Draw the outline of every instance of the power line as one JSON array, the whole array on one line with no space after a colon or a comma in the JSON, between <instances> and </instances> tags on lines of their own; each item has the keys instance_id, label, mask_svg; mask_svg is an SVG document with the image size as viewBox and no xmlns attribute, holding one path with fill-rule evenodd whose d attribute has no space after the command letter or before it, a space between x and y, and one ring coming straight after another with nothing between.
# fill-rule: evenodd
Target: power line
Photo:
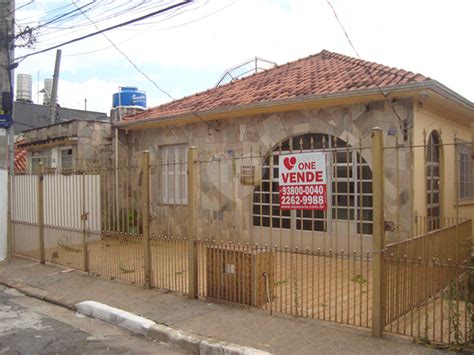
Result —
<instances>
[{"instance_id":1,"label":"power line","mask_svg":"<svg viewBox=\"0 0 474 355\"><path fill-rule=\"evenodd\" d=\"M30 0L30 2L22 5L16 8L12 11L8 13L5 17L5 18L8 17L13 14L17 11L27 6L32 4L35 0Z\"/></svg>"},{"instance_id":2,"label":"power line","mask_svg":"<svg viewBox=\"0 0 474 355\"><path fill-rule=\"evenodd\" d=\"M133 67L149 81L160 91L170 98L172 100L176 100L171 94L162 88L151 78L134 63L129 56L120 49L104 32L100 33L105 37L108 42L123 56ZM218 132L220 131L213 127L210 123L206 121L198 114L193 112L193 115L200 119L204 123L210 128ZM85 16L100 32L100 29L94 21L90 17L83 13L84 18ZM73 4L77 7L74 1L75 0L71 0Z\"/></svg>"},{"instance_id":3,"label":"power line","mask_svg":"<svg viewBox=\"0 0 474 355\"><path fill-rule=\"evenodd\" d=\"M115 25L106 28L102 30L91 33L50 47L42 50L31 53L15 58L15 61L23 60L31 56L49 51L63 46L69 44L95 36L102 33L134 23L160 14L168 11L188 4L194 0L184 0L184 1L150 13Z\"/></svg>"},{"instance_id":4,"label":"power line","mask_svg":"<svg viewBox=\"0 0 474 355\"><path fill-rule=\"evenodd\" d=\"M101 33L105 38L123 57L141 74L149 81L160 91L166 95L173 100L175 99L167 92L167 91L163 89L151 78L144 72L131 60L129 56L120 49L104 32ZM86 17L100 32L100 29L91 18L90 18L84 13L82 13L84 17ZM75 0L71 0L74 5L75 6L79 9L74 1Z\"/></svg>"},{"instance_id":5,"label":"power line","mask_svg":"<svg viewBox=\"0 0 474 355\"><path fill-rule=\"evenodd\" d=\"M372 74L372 73L366 65L362 65L366 73L370 78L372 82L378 89L388 104L399 121L400 127L401 132L406 140L405 127L405 121L401 118L393 104L387 95L376 81ZM332 11L347 40L349 44L359 60L363 61L361 57L352 42L345 28L339 18L335 9L330 1L331 0L326 0Z\"/></svg>"},{"instance_id":6,"label":"power line","mask_svg":"<svg viewBox=\"0 0 474 355\"><path fill-rule=\"evenodd\" d=\"M196 19L180 24L167 27L151 29L142 29L138 31L141 32L119 42L114 43L117 45L127 42L141 35L142 31L150 31L154 32L163 31L167 30L181 27L200 21L217 13L226 9L231 6L235 4L237 0L234 1L210 13ZM63 56L68 57L79 56L91 54L106 50L111 48L114 46L108 46L102 48L90 51L68 54L63 54ZM131 31L137 31L136 29ZM96 25L98 23L95 21ZM171 16L174 17L175 15ZM168 18L164 19L167 20ZM160 21L161 22L164 20Z\"/></svg>"}]
</instances>

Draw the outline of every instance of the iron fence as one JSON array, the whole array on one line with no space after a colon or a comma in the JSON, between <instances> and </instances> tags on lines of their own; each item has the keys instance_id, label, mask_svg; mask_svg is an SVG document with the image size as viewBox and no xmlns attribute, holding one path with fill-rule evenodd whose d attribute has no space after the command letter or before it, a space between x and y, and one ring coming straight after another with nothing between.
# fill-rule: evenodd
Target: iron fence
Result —
<instances>
[{"instance_id":1,"label":"iron fence","mask_svg":"<svg viewBox=\"0 0 474 355\"><path fill-rule=\"evenodd\" d=\"M184 146L163 147L160 154L151 160L145 151L141 164L105 164L74 170L42 170L12 179L12 253L80 269L147 287L155 287L198 297L242 304L267 310L271 313L283 313L392 332L441 343L466 342L472 339L472 300L469 295L468 285L473 273L469 258L472 225L470 219L462 215L457 195L466 198L470 187L456 178L442 186L441 170L446 168L436 154L441 149L457 151L458 144L428 143L417 146L399 142L396 137L388 138L384 146L351 137L342 139L320 134L305 134L286 139L268 152L256 151L251 145L239 151L233 150L200 153ZM324 206L316 209L290 209L282 207L280 177L285 160L297 154L314 154L323 155L326 180ZM455 207L450 218L442 208L445 190L453 192ZM413 171L413 162L426 160L429 149L430 157L420 180L420 169ZM424 205L415 199L427 199Z\"/></svg>"}]
</instances>

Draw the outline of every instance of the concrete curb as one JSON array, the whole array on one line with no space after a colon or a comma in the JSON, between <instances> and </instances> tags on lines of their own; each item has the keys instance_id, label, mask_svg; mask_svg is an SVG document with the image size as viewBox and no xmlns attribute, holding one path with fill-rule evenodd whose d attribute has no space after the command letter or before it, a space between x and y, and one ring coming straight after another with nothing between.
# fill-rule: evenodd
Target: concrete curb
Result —
<instances>
[{"instance_id":1,"label":"concrete curb","mask_svg":"<svg viewBox=\"0 0 474 355\"><path fill-rule=\"evenodd\" d=\"M85 301L74 305L59 297L49 294L47 291L18 282L11 282L0 279L0 285L15 289L27 296L39 299L71 310L79 313L111 323L128 330L134 333L144 335L169 344L192 352L196 354L211 355L269 355L269 352L264 351L219 340L194 334L186 331L174 329L164 325L158 324L153 321L126 311L93 301Z\"/></svg>"},{"instance_id":2,"label":"concrete curb","mask_svg":"<svg viewBox=\"0 0 474 355\"><path fill-rule=\"evenodd\" d=\"M11 288L15 289L27 296L48 302L71 310L75 312L77 311L76 306L70 303L63 299L50 294L47 291L24 284L17 282L11 282L0 280L0 285Z\"/></svg>"},{"instance_id":3,"label":"concrete curb","mask_svg":"<svg viewBox=\"0 0 474 355\"><path fill-rule=\"evenodd\" d=\"M248 355L252 354L259 355L265 355L271 353L248 347L242 346L211 338L201 336L188 332L174 329L165 325L157 324L153 321L126 311L93 301L84 301L76 305L77 312L108 322L127 329L132 332L150 337L169 344L192 352L196 354L215 355Z\"/></svg>"},{"instance_id":4,"label":"concrete curb","mask_svg":"<svg viewBox=\"0 0 474 355\"><path fill-rule=\"evenodd\" d=\"M149 336L160 341L165 342L197 354L210 355L219 355L223 354L230 355L248 355L252 354L259 355L266 355L271 353L268 352L223 341L198 335L188 332L171 328L160 324L150 326L148 336Z\"/></svg>"}]
</instances>

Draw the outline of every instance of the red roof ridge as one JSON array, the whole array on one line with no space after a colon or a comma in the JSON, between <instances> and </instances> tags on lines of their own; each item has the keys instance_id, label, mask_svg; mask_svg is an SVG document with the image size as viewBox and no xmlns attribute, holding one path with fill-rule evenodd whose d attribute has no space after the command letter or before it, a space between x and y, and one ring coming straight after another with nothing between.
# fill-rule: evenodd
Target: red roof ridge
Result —
<instances>
[{"instance_id":1,"label":"red roof ridge","mask_svg":"<svg viewBox=\"0 0 474 355\"><path fill-rule=\"evenodd\" d=\"M334 57L340 60L353 63L356 62L364 67L368 68L375 66L379 71L386 72L390 72L395 71L391 73L403 77L407 75L412 74L416 77L417 76L422 76L426 80L430 80L430 78L423 75L419 73L415 73L411 71L407 71L396 67L392 67L375 62L371 62L360 58L352 57L342 54L325 50L323 50L319 53L326 55Z\"/></svg>"},{"instance_id":2,"label":"red roof ridge","mask_svg":"<svg viewBox=\"0 0 474 355\"><path fill-rule=\"evenodd\" d=\"M365 89L377 87L381 88L429 80L430 78L408 71L333 52L323 49L318 53L283 64L272 67L222 85L199 92L165 103L124 119L128 121L146 118L157 118L165 116L174 116L187 113L200 112L227 107L246 105L259 102L266 102L301 96L316 95Z\"/></svg>"}]
</instances>

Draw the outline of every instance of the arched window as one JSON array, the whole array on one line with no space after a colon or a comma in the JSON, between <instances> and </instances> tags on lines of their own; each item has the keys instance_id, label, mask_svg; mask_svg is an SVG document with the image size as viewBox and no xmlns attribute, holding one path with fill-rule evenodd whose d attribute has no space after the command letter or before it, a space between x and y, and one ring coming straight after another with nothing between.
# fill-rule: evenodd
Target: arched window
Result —
<instances>
[{"instance_id":1,"label":"arched window","mask_svg":"<svg viewBox=\"0 0 474 355\"><path fill-rule=\"evenodd\" d=\"M426 162L426 172L427 212L427 223L428 231L436 230L440 228L440 150L440 141L439 134L434 130L430 135L427 143Z\"/></svg>"},{"instance_id":2,"label":"arched window","mask_svg":"<svg viewBox=\"0 0 474 355\"><path fill-rule=\"evenodd\" d=\"M372 172L365 160L361 157L359 149L351 147L344 141L329 135L315 133L300 135L287 139L273 149L272 153L264 160L262 168L262 184L255 188L253 200L253 225L260 227L270 227L270 219L273 228L290 229L290 211L279 209L279 190L278 175L279 155L283 154L316 151L324 151L327 155L328 193L328 206L327 211L296 211L297 220L296 225L297 230L328 232L334 232L334 222L350 221L355 224L357 233L372 234ZM269 171L273 165L273 172Z\"/></svg>"}]
</instances>

